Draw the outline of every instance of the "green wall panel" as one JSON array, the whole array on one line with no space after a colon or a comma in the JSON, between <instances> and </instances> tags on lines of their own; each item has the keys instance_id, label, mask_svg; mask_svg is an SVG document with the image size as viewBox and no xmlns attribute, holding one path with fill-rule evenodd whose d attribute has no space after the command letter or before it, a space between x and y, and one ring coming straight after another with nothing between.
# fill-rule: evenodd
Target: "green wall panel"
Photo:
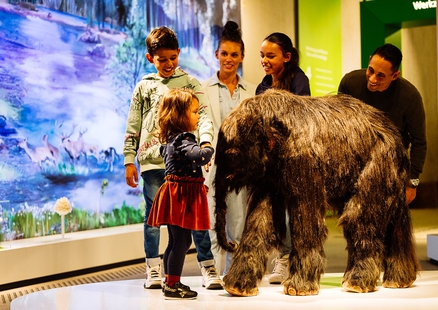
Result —
<instances>
[{"instance_id":1,"label":"green wall panel","mask_svg":"<svg viewBox=\"0 0 438 310\"><path fill-rule=\"evenodd\" d=\"M391 43L401 48L401 37L398 31L404 27L427 25L432 25L436 23L436 1L426 0L422 1L402 0L376 0L374 1L364 1L360 3L361 33L361 62L363 68L367 67L370 54L378 47L386 43Z\"/></svg>"},{"instance_id":2,"label":"green wall panel","mask_svg":"<svg viewBox=\"0 0 438 310\"><path fill-rule=\"evenodd\" d=\"M309 78L311 90L313 96L320 96L337 91L338 83L342 76L341 21L341 0L298 0L298 45L301 56L301 67Z\"/></svg>"}]
</instances>

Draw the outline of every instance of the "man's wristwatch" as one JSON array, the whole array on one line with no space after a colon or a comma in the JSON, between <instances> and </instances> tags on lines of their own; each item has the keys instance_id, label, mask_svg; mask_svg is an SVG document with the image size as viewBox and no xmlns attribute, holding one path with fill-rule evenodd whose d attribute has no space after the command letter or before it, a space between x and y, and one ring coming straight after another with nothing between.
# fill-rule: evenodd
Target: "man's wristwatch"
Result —
<instances>
[{"instance_id":1,"label":"man's wristwatch","mask_svg":"<svg viewBox=\"0 0 438 310\"><path fill-rule=\"evenodd\" d=\"M410 180L409 187L414 188L415 188L419 185L419 181L420 182L418 178L416 179L412 179Z\"/></svg>"}]
</instances>

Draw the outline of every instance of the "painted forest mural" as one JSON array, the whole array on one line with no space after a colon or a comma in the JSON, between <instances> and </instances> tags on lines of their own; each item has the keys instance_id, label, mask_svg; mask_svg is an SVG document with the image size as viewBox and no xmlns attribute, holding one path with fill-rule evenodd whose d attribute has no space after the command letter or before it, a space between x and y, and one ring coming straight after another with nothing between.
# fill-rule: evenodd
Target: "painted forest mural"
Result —
<instances>
[{"instance_id":1,"label":"painted forest mural","mask_svg":"<svg viewBox=\"0 0 438 310\"><path fill-rule=\"evenodd\" d=\"M138 223L143 222L144 208L141 183L136 190L125 185L122 149L125 124L132 90L142 76L156 70L145 59L145 38L152 28L164 25L176 30L181 50L179 65L187 72L202 81L212 75L218 69L214 53L222 27L228 19L240 23L240 1L191 0L38 0L24 1L0 0L0 241L34 237L60 233L60 216L53 211L54 204L60 197L67 197L72 205L72 211L65 216L65 231L70 232Z\"/></svg>"}]
</instances>

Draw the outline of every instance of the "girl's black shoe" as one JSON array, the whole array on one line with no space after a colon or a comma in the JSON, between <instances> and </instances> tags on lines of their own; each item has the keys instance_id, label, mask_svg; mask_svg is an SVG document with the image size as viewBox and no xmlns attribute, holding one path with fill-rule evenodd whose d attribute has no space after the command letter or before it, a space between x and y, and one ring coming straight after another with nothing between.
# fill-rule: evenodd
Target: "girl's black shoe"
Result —
<instances>
[{"instance_id":1,"label":"girl's black shoe","mask_svg":"<svg viewBox=\"0 0 438 310\"><path fill-rule=\"evenodd\" d=\"M165 287L167 286L167 282L163 282L162 288L162 292L164 296ZM186 290L190 290L190 287L181 283L181 287L185 289Z\"/></svg>"},{"instance_id":2,"label":"girl's black shoe","mask_svg":"<svg viewBox=\"0 0 438 310\"><path fill-rule=\"evenodd\" d=\"M165 299L196 299L197 297L197 292L190 290L190 287L187 286L178 281L171 287L166 284L168 283L165 284L164 291L164 295Z\"/></svg>"}]
</instances>

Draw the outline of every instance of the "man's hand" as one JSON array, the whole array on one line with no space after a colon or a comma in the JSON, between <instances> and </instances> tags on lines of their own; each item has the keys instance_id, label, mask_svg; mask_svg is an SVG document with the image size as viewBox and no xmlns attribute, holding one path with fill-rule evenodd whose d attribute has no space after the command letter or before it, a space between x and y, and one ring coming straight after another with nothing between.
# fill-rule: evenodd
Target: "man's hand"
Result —
<instances>
[{"instance_id":1,"label":"man's hand","mask_svg":"<svg viewBox=\"0 0 438 310\"><path fill-rule=\"evenodd\" d=\"M415 199L416 195L416 188L411 187L407 186L409 187L406 187L406 200L407 204L409 204Z\"/></svg>"},{"instance_id":2,"label":"man's hand","mask_svg":"<svg viewBox=\"0 0 438 310\"><path fill-rule=\"evenodd\" d=\"M129 164L125 165L125 176L127 185L131 187L136 188L138 184L138 172L136 166L133 164Z\"/></svg>"}]
</instances>

